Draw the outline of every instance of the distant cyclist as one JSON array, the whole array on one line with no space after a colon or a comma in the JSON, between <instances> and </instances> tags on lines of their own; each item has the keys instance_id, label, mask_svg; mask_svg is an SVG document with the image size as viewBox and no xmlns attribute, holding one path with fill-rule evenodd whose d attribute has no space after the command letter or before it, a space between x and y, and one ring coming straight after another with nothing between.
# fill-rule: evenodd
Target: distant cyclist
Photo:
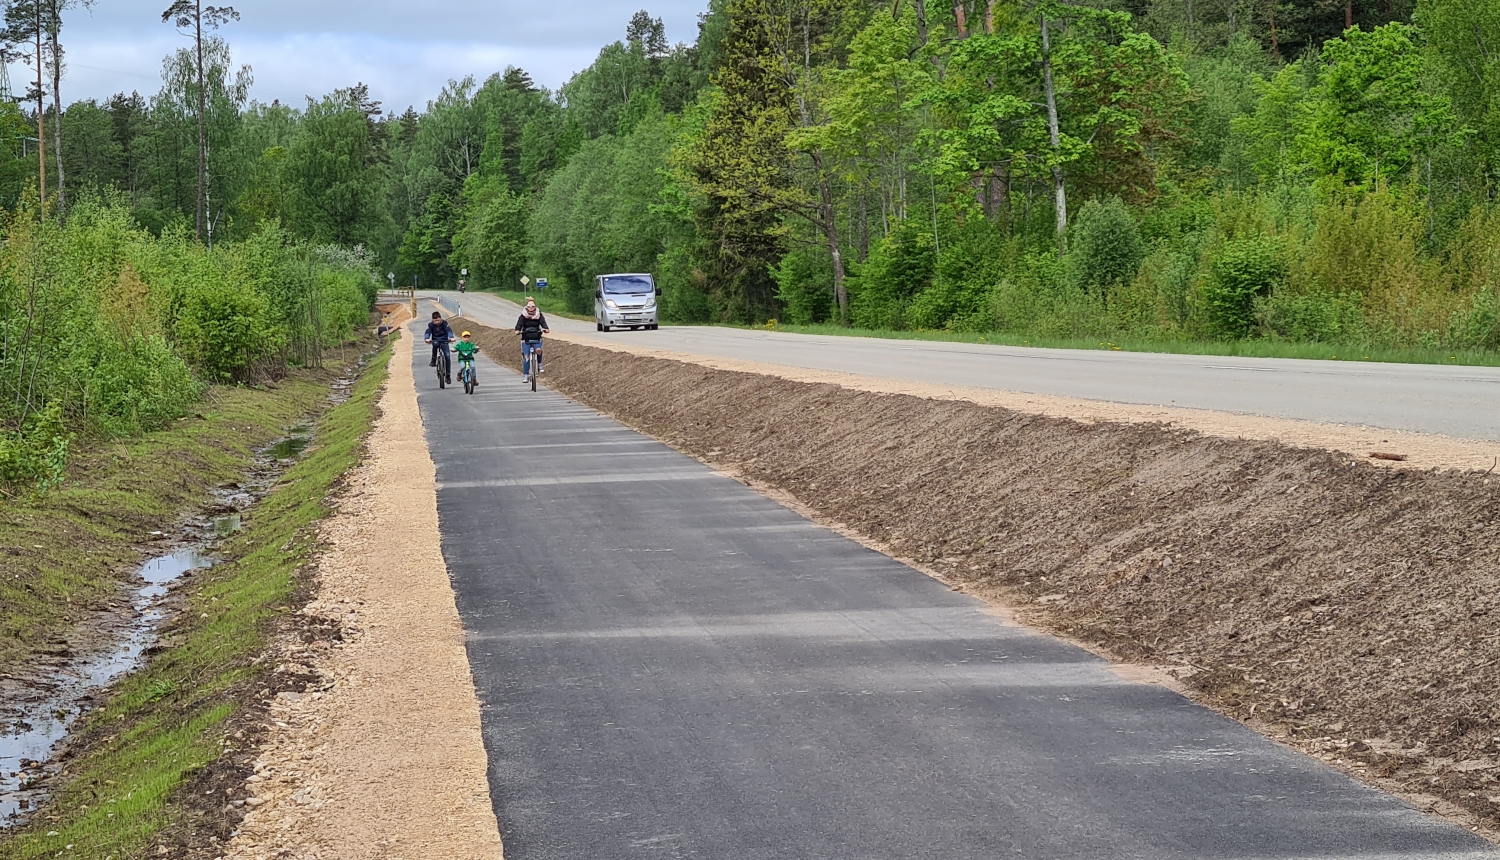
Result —
<instances>
[{"instance_id":1,"label":"distant cyclist","mask_svg":"<svg viewBox=\"0 0 1500 860\"><path fill-rule=\"evenodd\" d=\"M541 349L542 335L550 332L545 317L536 305L534 298L527 297L525 306L515 325L515 331L522 337L522 379L529 377L531 360L534 354L538 364L538 373L542 373Z\"/></svg>"},{"instance_id":2,"label":"distant cyclist","mask_svg":"<svg viewBox=\"0 0 1500 860\"><path fill-rule=\"evenodd\" d=\"M440 353L446 361L445 373L447 380L451 385L451 357L449 353L449 344L454 338L454 334L450 326L442 317L440 312L434 311L432 315L432 320L427 327L424 340L432 345L432 355L429 367L436 367Z\"/></svg>"},{"instance_id":3,"label":"distant cyclist","mask_svg":"<svg viewBox=\"0 0 1500 860\"><path fill-rule=\"evenodd\" d=\"M460 335L461 339L454 346L461 372L467 361L472 386L477 388L477 369L474 363L479 347L472 339L470 331L465 331Z\"/></svg>"}]
</instances>

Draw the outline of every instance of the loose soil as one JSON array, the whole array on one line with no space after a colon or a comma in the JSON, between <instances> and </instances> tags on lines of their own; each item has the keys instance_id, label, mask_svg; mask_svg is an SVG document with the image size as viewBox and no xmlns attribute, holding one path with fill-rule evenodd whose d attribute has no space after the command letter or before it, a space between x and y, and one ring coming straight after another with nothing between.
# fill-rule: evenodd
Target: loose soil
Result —
<instances>
[{"instance_id":1,"label":"loose soil","mask_svg":"<svg viewBox=\"0 0 1500 860\"><path fill-rule=\"evenodd\" d=\"M548 386L791 501L894 555L1014 612L1018 619L1079 641L1114 659L1168 675L1195 699L1424 806L1494 834L1500 823L1500 651L1500 477L1481 470L1417 470L1319 448L1213 435L1159 422L1075 420L972 402L861 390L604 350L554 336L548 345ZM517 366L514 336L463 320L490 357Z\"/></svg>"},{"instance_id":2,"label":"loose soil","mask_svg":"<svg viewBox=\"0 0 1500 860\"><path fill-rule=\"evenodd\" d=\"M311 650L295 639L283 643L280 668L316 676L303 693L279 693L271 704L269 733L238 803L249 810L227 850L228 858L443 858L447 860L498 860L502 855L497 823L490 805L478 705L465 653L463 632L441 552L437 517L435 475L417 405L411 364L412 336L408 329L396 344L389 381L364 463L350 476L338 513L323 524L319 534L327 549L316 562L317 594L302 615L339 630L338 647Z\"/></svg>"}]
</instances>

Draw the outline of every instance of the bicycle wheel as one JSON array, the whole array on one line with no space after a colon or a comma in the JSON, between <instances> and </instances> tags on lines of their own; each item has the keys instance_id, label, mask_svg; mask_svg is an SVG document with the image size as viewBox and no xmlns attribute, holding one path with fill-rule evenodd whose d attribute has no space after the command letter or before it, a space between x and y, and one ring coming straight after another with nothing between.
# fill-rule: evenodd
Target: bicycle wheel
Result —
<instances>
[{"instance_id":1,"label":"bicycle wheel","mask_svg":"<svg viewBox=\"0 0 1500 860\"><path fill-rule=\"evenodd\" d=\"M535 392L537 388L538 366L537 354L533 353L530 364L529 381L531 390Z\"/></svg>"}]
</instances>

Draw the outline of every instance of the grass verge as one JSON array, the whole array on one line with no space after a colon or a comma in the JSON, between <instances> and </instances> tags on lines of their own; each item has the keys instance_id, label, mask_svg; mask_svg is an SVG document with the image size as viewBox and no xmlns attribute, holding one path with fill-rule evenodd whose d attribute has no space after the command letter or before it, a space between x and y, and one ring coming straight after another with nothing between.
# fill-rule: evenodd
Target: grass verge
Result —
<instances>
[{"instance_id":1,"label":"grass verge","mask_svg":"<svg viewBox=\"0 0 1500 860\"><path fill-rule=\"evenodd\" d=\"M135 439L94 445L81 450L70 465L67 484L44 497L11 499L0 505L0 554L6 558L0 578L0 673L30 660L39 650L55 652L65 649L76 622L118 596L120 587L141 561L144 547L161 541L151 531L170 531L184 511L203 507L214 487L238 480L254 462L255 451L273 441L325 399L343 364L332 364L324 369L296 371L277 383L256 388L211 389L195 413L164 429Z\"/></svg>"},{"instance_id":2,"label":"grass verge","mask_svg":"<svg viewBox=\"0 0 1500 860\"><path fill-rule=\"evenodd\" d=\"M1208 341L1159 341L1126 339L1118 342L1092 338L1054 338L992 333L976 333L941 331L902 331L847 328L831 324L809 325L779 324L774 326L744 326L748 328L825 336L848 336L1045 348L1139 352L1240 357L1252 357L1472 366L1500 366L1500 353L1478 350L1444 350L1420 348L1378 348L1352 344L1338 345L1254 340L1222 342Z\"/></svg>"},{"instance_id":3,"label":"grass verge","mask_svg":"<svg viewBox=\"0 0 1500 860\"><path fill-rule=\"evenodd\" d=\"M90 714L77 731L51 805L0 845L0 858L18 860L56 856L132 858L144 856L167 829L191 830L192 818L210 817L225 805L223 790L210 783L204 793L206 767L243 751L246 741L234 734L232 718L274 687L271 668L258 662L279 615L291 610L304 583L299 575L316 547L313 525L328 512L327 497L359 459L365 435L373 423L389 356L388 348L366 367L349 400L326 413L317 423L315 444L252 511L245 529L220 550L227 562L197 574L181 587L186 607L164 634L162 647L143 670L119 682L104 706Z\"/></svg>"},{"instance_id":4,"label":"grass verge","mask_svg":"<svg viewBox=\"0 0 1500 860\"><path fill-rule=\"evenodd\" d=\"M488 293L518 304L524 305L526 297L530 296L536 300L540 310L545 314L576 320L593 321L593 317L586 315L576 314L567 310L566 301L562 294L539 291L530 293L509 291L484 291Z\"/></svg>"}]
</instances>

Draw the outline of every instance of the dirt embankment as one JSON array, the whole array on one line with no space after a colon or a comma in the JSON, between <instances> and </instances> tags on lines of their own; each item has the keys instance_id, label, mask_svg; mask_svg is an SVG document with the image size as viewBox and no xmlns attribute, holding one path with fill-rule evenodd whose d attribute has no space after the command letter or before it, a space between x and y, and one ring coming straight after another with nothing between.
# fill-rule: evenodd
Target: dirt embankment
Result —
<instances>
[{"instance_id":1,"label":"dirt embankment","mask_svg":"<svg viewBox=\"0 0 1500 860\"><path fill-rule=\"evenodd\" d=\"M1500 825L1500 587L1500 474L1383 469L1330 451L1208 436L1164 425L1083 422L955 401L850 390L552 341L548 347L548 385L752 482L789 494L808 508L963 588L1018 609L1023 620L1083 641L1121 660L1169 668L1196 699L1379 783L1417 794L1446 814ZM491 357L515 366L514 337L464 321Z\"/></svg>"}]
</instances>

